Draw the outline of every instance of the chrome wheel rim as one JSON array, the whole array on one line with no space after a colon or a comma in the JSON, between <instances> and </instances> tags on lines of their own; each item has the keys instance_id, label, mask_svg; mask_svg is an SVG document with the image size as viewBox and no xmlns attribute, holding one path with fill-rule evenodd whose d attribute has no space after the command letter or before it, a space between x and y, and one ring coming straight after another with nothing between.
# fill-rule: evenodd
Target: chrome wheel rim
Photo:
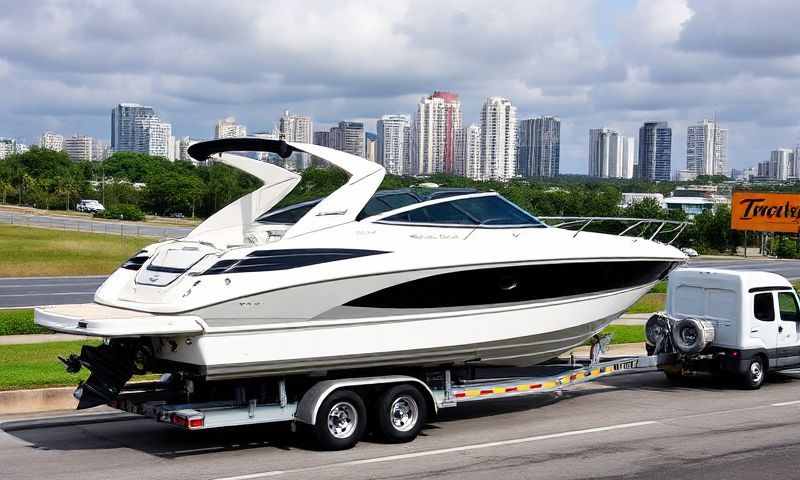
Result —
<instances>
[{"instance_id":1,"label":"chrome wheel rim","mask_svg":"<svg viewBox=\"0 0 800 480\"><path fill-rule=\"evenodd\" d=\"M328 431L336 438L342 439L350 437L355 431L358 421L358 415L354 406L348 402L339 402L334 405L329 412L327 422Z\"/></svg>"},{"instance_id":2,"label":"chrome wheel rim","mask_svg":"<svg viewBox=\"0 0 800 480\"><path fill-rule=\"evenodd\" d=\"M404 432L408 431L414 428L419 418L419 409L416 401L410 396L403 395L395 399L390 408L390 413L392 424L396 430Z\"/></svg>"},{"instance_id":3,"label":"chrome wheel rim","mask_svg":"<svg viewBox=\"0 0 800 480\"><path fill-rule=\"evenodd\" d=\"M763 371L760 362L755 361L750 364L750 370L751 378L754 383L760 383L763 373Z\"/></svg>"}]
</instances>

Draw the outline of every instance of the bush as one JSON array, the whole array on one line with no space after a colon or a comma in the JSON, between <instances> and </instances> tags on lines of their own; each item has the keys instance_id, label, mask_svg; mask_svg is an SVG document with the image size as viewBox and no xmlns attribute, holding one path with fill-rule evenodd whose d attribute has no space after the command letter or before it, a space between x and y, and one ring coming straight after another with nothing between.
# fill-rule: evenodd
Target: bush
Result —
<instances>
[{"instance_id":1,"label":"bush","mask_svg":"<svg viewBox=\"0 0 800 480\"><path fill-rule=\"evenodd\" d=\"M143 212L135 205L127 204L120 204L109 208L102 212L98 212L94 214L94 217L101 218L128 220L139 221L144 220L145 216Z\"/></svg>"},{"instance_id":2,"label":"bush","mask_svg":"<svg viewBox=\"0 0 800 480\"><path fill-rule=\"evenodd\" d=\"M13 335L30 334L49 333L47 330L39 326L34 323L34 315L33 310L27 309L21 309L19 310L6 310L0 311L0 335Z\"/></svg>"}]
</instances>

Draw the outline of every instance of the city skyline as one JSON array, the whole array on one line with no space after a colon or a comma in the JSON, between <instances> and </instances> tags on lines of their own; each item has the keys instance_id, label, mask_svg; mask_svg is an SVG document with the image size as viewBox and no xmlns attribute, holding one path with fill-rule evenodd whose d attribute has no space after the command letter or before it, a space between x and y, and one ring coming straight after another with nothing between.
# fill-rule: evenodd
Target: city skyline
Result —
<instances>
[{"instance_id":1,"label":"city skyline","mask_svg":"<svg viewBox=\"0 0 800 480\"><path fill-rule=\"evenodd\" d=\"M520 118L554 114L562 118L561 173L586 173L586 131L601 126L632 133L646 120L666 120L673 128L673 168L683 168L687 126L714 114L731 131L729 166L741 169L762 161L778 146L793 148L800 138L796 107L800 100L800 80L793 65L800 49L792 30L775 24L799 17L800 7L796 2L738 2L624 1L598 3L589 1L542 7L524 1L493 5L443 2L428 10L403 1L364 7L344 0L336 10L310 3L307 15L294 19L288 11L259 2L194 9L177 2L160 9L143 2L121 2L116 6L86 3L12 2L3 10L8 26L0 35L0 78L3 82L0 134L34 145L42 132L77 133L107 140L107 106L128 100L157 107L162 118L173 124L175 137L206 138L217 120L230 115L255 130L271 131L284 108L310 115L321 130L345 119L363 122L367 131L376 131L375 122L385 113L414 113L415 100L435 90L448 89L460 95L464 124L477 123L483 98L496 95L512 98ZM351 29L354 17L369 29ZM222 32L209 25L238 25ZM311 28L312 18L317 18L325 28ZM125 25L124 34L105 25Z\"/></svg>"}]
</instances>

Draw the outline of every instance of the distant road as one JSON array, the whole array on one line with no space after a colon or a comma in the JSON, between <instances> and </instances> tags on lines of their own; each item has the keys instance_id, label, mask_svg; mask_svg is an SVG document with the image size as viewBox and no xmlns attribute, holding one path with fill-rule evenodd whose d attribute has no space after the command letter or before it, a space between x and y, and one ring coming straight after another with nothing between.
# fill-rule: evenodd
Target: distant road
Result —
<instances>
[{"instance_id":1,"label":"distant road","mask_svg":"<svg viewBox=\"0 0 800 480\"><path fill-rule=\"evenodd\" d=\"M187 227L168 225L149 224L138 222L126 222L95 220L90 218L49 215L37 215L28 213L0 210L0 224L12 224L27 225L77 231L98 233L121 234L133 236L170 237L182 237L189 233L193 227Z\"/></svg>"},{"instance_id":2,"label":"distant road","mask_svg":"<svg viewBox=\"0 0 800 480\"><path fill-rule=\"evenodd\" d=\"M0 278L0 308L7 307L22 307L42 305L91 302L95 291L106 277L103 276L93 276L89 277L42 277L20 278ZM791 279L800 279L800 260L781 260L763 259L755 260L739 258L741 259L722 259L718 260L696 259L689 262L690 267L708 267L741 270L761 270L776 273Z\"/></svg>"},{"instance_id":3,"label":"distant road","mask_svg":"<svg viewBox=\"0 0 800 480\"><path fill-rule=\"evenodd\" d=\"M800 260L756 259L733 258L731 259L692 259L689 263L689 267L717 268L739 270L745 270L766 271L778 274L790 279L800 279Z\"/></svg>"},{"instance_id":4,"label":"distant road","mask_svg":"<svg viewBox=\"0 0 800 480\"><path fill-rule=\"evenodd\" d=\"M106 276L86 276L82 277L43 277L21 278L0 278L0 307L24 307L42 305L92 302L95 292L101 283L105 280Z\"/></svg>"}]
</instances>

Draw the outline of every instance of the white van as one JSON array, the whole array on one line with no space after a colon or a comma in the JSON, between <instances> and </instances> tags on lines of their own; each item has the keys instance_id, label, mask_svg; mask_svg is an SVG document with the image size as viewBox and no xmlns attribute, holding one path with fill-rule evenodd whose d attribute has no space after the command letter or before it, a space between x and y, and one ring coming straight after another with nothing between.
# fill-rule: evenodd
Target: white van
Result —
<instances>
[{"instance_id":1,"label":"white van","mask_svg":"<svg viewBox=\"0 0 800 480\"><path fill-rule=\"evenodd\" d=\"M669 277L666 314L660 319L651 318L647 325L649 349L655 353L674 353L678 355L660 367L673 380L693 371L735 374L747 388L760 388L767 371L800 366L800 310L796 293L790 283L782 276L766 272L688 268L674 271ZM669 330L669 338L664 337L665 330ZM662 329L659 336L659 324Z\"/></svg>"}]
</instances>

